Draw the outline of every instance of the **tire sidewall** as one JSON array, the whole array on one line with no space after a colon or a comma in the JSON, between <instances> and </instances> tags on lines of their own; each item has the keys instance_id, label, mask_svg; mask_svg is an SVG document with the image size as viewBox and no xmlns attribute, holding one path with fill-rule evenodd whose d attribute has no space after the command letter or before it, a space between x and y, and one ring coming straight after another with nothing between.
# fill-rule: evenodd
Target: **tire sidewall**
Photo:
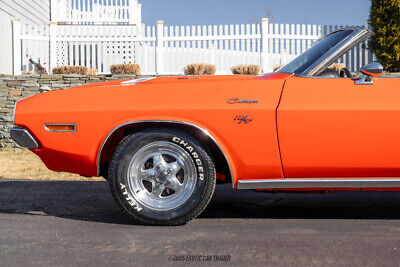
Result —
<instances>
[{"instance_id":1,"label":"tire sidewall","mask_svg":"<svg viewBox=\"0 0 400 267\"><path fill-rule=\"evenodd\" d=\"M208 200L205 196L207 192L215 181L215 172L207 159L208 155L202 146L191 136L172 130L154 130L150 131L145 131L126 137L117 149L112 161L112 168L110 168L111 186L114 196L128 215L139 218L142 221L153 224L162 224L166 222L176 222L185 217L189 216L198 208L207 204ZM158 211L148 208L137 201L128 189L128 168L133 155L145 146L153 142L159 141L165 141L179 146L185 150L193 161L196 167L196 181L194 189L190 197L180 206L174 209L165 211Z\"/></svg>"}]
</instances>

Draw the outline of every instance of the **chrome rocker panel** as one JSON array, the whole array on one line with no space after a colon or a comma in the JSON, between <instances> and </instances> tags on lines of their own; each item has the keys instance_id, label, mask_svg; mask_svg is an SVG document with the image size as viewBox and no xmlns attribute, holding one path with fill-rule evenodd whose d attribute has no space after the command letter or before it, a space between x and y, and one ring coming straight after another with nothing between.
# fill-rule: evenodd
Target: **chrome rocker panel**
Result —
<instances>
[{"instance_id":1,"label":"chrome rocker panel","mask_svg":"<svg viewBox=\"0 0 400 267\"><path fill-rule=\"evenodd\" d=\"M397 187L400 188L400 179L396 178L377 178L355 179L346 179L342 178L338 179L317 179L281 179L259 180L239 180L237 184L237 189L292 189L305 188L303 189L312 188L393 188Z\"/></svg>"}]
</instances>

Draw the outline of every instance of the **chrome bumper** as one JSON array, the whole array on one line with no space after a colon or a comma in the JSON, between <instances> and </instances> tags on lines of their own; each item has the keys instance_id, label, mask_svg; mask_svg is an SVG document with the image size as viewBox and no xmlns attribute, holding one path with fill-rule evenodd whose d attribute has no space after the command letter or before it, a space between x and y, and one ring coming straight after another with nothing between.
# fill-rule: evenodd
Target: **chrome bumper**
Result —
<instances>
[{"instance_id":1,"label":"chrome bumper","mask_svg":"<svg viewBox=\"0 0 400 267\"><path fill-rule=\"evenodd\" d=\"M13 140L19 145L22 147L28 148L31 149L35 149L39 147L38 143L35 139L29 132L28 130L22 127L15 127L10 130L10 135Z\"/></svg>"}]
</instances>

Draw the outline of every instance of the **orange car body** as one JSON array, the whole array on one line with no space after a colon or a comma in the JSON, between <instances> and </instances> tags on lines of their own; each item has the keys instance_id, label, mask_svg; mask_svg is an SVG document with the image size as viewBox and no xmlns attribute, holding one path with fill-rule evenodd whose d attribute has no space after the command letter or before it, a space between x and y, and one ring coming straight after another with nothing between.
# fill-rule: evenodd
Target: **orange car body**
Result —
<instances>
[{"instance_id":1,"label":"orange car body","mask_svg":"<svg viewBox=\"0 0 400 267\"><path fill-rule=\"evenodd\" d=\"M336 79L304 77L276 73L261 77L243 76L163 77L136 83L118 81L89 85L58 91L47 92L19 101L16 107L15 125L27 128L39 143L39 148L33 150L51 170L77 173L86 176L99 176L100 164L109 161L112 151L123 136L107 145L109 152L104 149L106 143L117 129L143 123L150 127L171 123L178 127L186 125L200 129L217 144L229 165L233 186L237 187L238 181L248 180L314 178L322 179L337 178L389 178L400 177L400 79L373 78L374 85L355 85L354 79L340 78ZM45 124L76 124L76 132L53 132L46 130Z\"/></svg>"}]
</instances>

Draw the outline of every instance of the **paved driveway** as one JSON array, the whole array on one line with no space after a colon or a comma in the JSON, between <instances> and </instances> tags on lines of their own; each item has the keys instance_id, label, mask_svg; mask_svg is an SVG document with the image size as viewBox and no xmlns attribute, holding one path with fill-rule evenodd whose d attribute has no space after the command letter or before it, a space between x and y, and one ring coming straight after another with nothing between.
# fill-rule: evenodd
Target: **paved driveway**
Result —
<instances>
[{"instance_id":1,"label":"paved driveway","mask_svg":"<svg viewBox=\"0 0 400 267\"><path fill-rule=\"evenodd\" d=\"M132 225L119 211L112 199L106 182L52 182L0 181L0 265L45 265L49 266L76 265L105 265L114 264L132 266L139 264L144 266L174 264L179 260L189 260L193 263L213 265L232 264L236 265L251 264L257 266L265 265L327 266L391 266L400 264L400 192L344 192L325 195L309 194L274 194L232 190L229 185L217 186L216 194L206 211L197 219L182 227L148 227Z\"/></svg>"}]
</instances>

